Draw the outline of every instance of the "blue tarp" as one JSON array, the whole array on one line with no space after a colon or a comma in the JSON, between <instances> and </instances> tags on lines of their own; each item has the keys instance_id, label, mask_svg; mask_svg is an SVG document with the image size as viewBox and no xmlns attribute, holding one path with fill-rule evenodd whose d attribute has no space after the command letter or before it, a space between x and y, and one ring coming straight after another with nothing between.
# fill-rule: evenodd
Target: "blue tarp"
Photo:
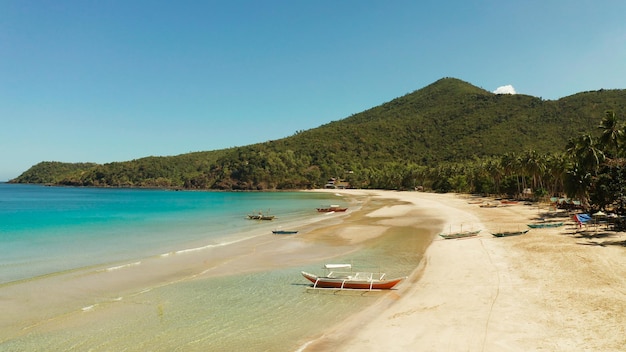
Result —
<instances>
[{"instance_id":1,"label":"blue tarp","mask_svg":"<svg viewBox=\"0 0 626 352\"><path fill-rule=\"evenodd\" d=\"M575 217L578 222L583 224L591 220L591 216L588 214L576 214Z\"/></svg>"}]
</instances>

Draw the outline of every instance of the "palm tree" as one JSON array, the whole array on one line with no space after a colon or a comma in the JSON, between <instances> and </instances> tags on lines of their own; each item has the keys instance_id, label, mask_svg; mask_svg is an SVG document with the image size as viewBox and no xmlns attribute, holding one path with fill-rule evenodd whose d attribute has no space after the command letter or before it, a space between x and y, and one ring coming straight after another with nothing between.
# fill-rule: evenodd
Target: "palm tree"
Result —
<instances>
[{"instance_id":1,"label":"palm tree","mask_svg":"<svg viewBox=\"0 0 626 352\"><path fill-rule=\"evenodd\" d=\"M515 176L517 183L517 190L518 194L522 194L522 188L525 187L523 176L522 177L522 184L520 184L521 166L521 158L514 153L507 153L502 156L501 161L501 165L503 166L504 174L507 176Z\"/></svg>"},{"instance_id":2,"label":"palm tree","mask_svg":"<svg viewBox=\"0 0 626 352\"><path fill-rule=\"evenodd\" d=\"M573 167L568 172L565 178L565 183L566 193L571 197L577 197L581 199L583 206L588 207L589 203L589 193L594 181L593 180L597 175L601 164L604 163L605 155L596 142L589 134L580 136L577 140L570 140L567 147L567 151L573 163Z\"/></svg>"},{"instance_id":3,"label":"palm tree","mask_svg":"<svg viewBox=\"0 0 626 352\"><path fill-rule=\"evenodd\" d=\"M596 175L600 165L603 163L606 157L603 151L599 147L598 143L589 134L580 136L577 140L570 140L567 151L570 156L579 167L590 172L594 176Z\"/></svg>"},{"instance_id":4,"label":"palm tree","mask_svg":"<svg viewBox=\"0 0 626 352\"><path fill-rule=\"evenodd\" d=\"M557 154L553 155L548 155L546 162L546 173L550 180L550 194L560 193L564 191L564 181L567 171L570 167L570 163L568 159L562 154Z\"/></svg>"},{"instance_id":5,"label":"palm tree","mask_svg":"<svg viewBox=\"0 0 626 352\"><path fill-rule=\"evenodd\" d=\"M591 189L592 175L588 172L577 163L566 173L564 183L565 191L568 197L580 199L584 208L589 208L589 190Z\"/></svg>"},{"instance_id":6,"label":"palm tree","mask_svg":"<svg viewBox=\"0 0 626 352\"><path fill-rule=\"evenodd\" d=\"M624 135L624 130L620 129L616 115L614 111L610 110L605 112L605 116L598 127L602 129L602 133L599 140L599 144L606 153L613 157L617 155L613 154L618 152L620 143L623 141Z\"/></svg>"},{"instance_id":7,"label":"palm tree","mask_svg":"<svg viewBox=\"0 0 626 352\"><path fill-rule=\"evenodd\" d=\"M533 185L533 190L537 190L539 188L543 188L542 175L545 169L545 164L542 157L534 150L530 150L523 154L522 163L525 174L532 177Z\"/></svg>"},{"instance_id":8,"label":"palm tree","mask_svg":"<svg viewBox=\"0 0 626 352\"><path fill-rule=\"evenodd\" d=\"M500 192L500 186L504 173L504 168L502 167L501 160L493 157L485 160L483 166L485 171L494 182L494 192L498 195Z\"/></svg>"}]
</instances>

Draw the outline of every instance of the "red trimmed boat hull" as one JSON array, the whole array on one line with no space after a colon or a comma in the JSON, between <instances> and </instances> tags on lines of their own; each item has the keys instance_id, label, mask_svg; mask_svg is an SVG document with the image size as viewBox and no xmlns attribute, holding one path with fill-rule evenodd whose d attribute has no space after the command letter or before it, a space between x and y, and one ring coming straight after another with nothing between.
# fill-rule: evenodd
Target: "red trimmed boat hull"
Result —
<instances>
[{"instance_id":1,"label":"red trimmed boat hull","mask_svg":"<svg viewBox=\"0 0 626 352\"><path fill-rule=\"evenodd\" d=\"M363 289L367 290L374 289L378 290L391 289L403 280L405 278L398 278L386 280L375 281L347 280L336 278L319 277L315 275L304 272L302 274L305 278L313 283L315 288L359 289Z\"/></svg>"}]
</instances>

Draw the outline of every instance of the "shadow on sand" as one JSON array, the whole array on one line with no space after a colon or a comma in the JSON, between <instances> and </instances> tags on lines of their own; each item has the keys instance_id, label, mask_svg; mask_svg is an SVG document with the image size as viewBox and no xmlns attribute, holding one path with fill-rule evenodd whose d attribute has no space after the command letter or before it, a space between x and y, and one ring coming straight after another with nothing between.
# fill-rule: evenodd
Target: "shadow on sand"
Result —
<instances>
[{"instance_id":1,"label":"shadow on sand","mask_svg":"<svg viewBox=\"0 0 626 352\"><path fill-rule=\"evenodd\" d=\"M585 230L581 231L577 231L571 234L574 238L583 239L587 240L587 242L577 242L581 245L598 246L604 247L609 246L619 246L626 247L626 240L621 239L617 240L610 240L613 238L617 238L621 237L619 232L615 232L603 230Z\"/></svg>"}]
</instances>

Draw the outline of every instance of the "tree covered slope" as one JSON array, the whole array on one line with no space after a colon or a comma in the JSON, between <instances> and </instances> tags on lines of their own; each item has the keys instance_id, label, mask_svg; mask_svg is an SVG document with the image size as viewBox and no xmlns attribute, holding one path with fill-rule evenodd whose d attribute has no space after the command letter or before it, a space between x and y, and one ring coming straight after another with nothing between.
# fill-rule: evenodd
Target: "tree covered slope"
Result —
<instances>
[{"instance_id":1,"label":"tree covered slope","mask_svg":"<svg viewBox=\"0 0 626 352\"><path fill-rule=\"evenodd\" d=\"M323 186L329 177L341 177L346 171L358 178L361 185L366 185L373 174L397 164L434 167L443 162L461 162L471 159L532 150L542 153L563 151L568 141L582 133L598 133L597 126L607 110L614 110L620 117L625 114L626 90L603 90L580 93L554 101L523 95L497 95L455 78L443 78L419 90L343 119L278 140L222 150L193 153L167 157L151 157L102 165L86 164L39 163L11 182L62 184L88 186L185 188L192 189L297 189Z\"/></svg>"}]
</instances>

